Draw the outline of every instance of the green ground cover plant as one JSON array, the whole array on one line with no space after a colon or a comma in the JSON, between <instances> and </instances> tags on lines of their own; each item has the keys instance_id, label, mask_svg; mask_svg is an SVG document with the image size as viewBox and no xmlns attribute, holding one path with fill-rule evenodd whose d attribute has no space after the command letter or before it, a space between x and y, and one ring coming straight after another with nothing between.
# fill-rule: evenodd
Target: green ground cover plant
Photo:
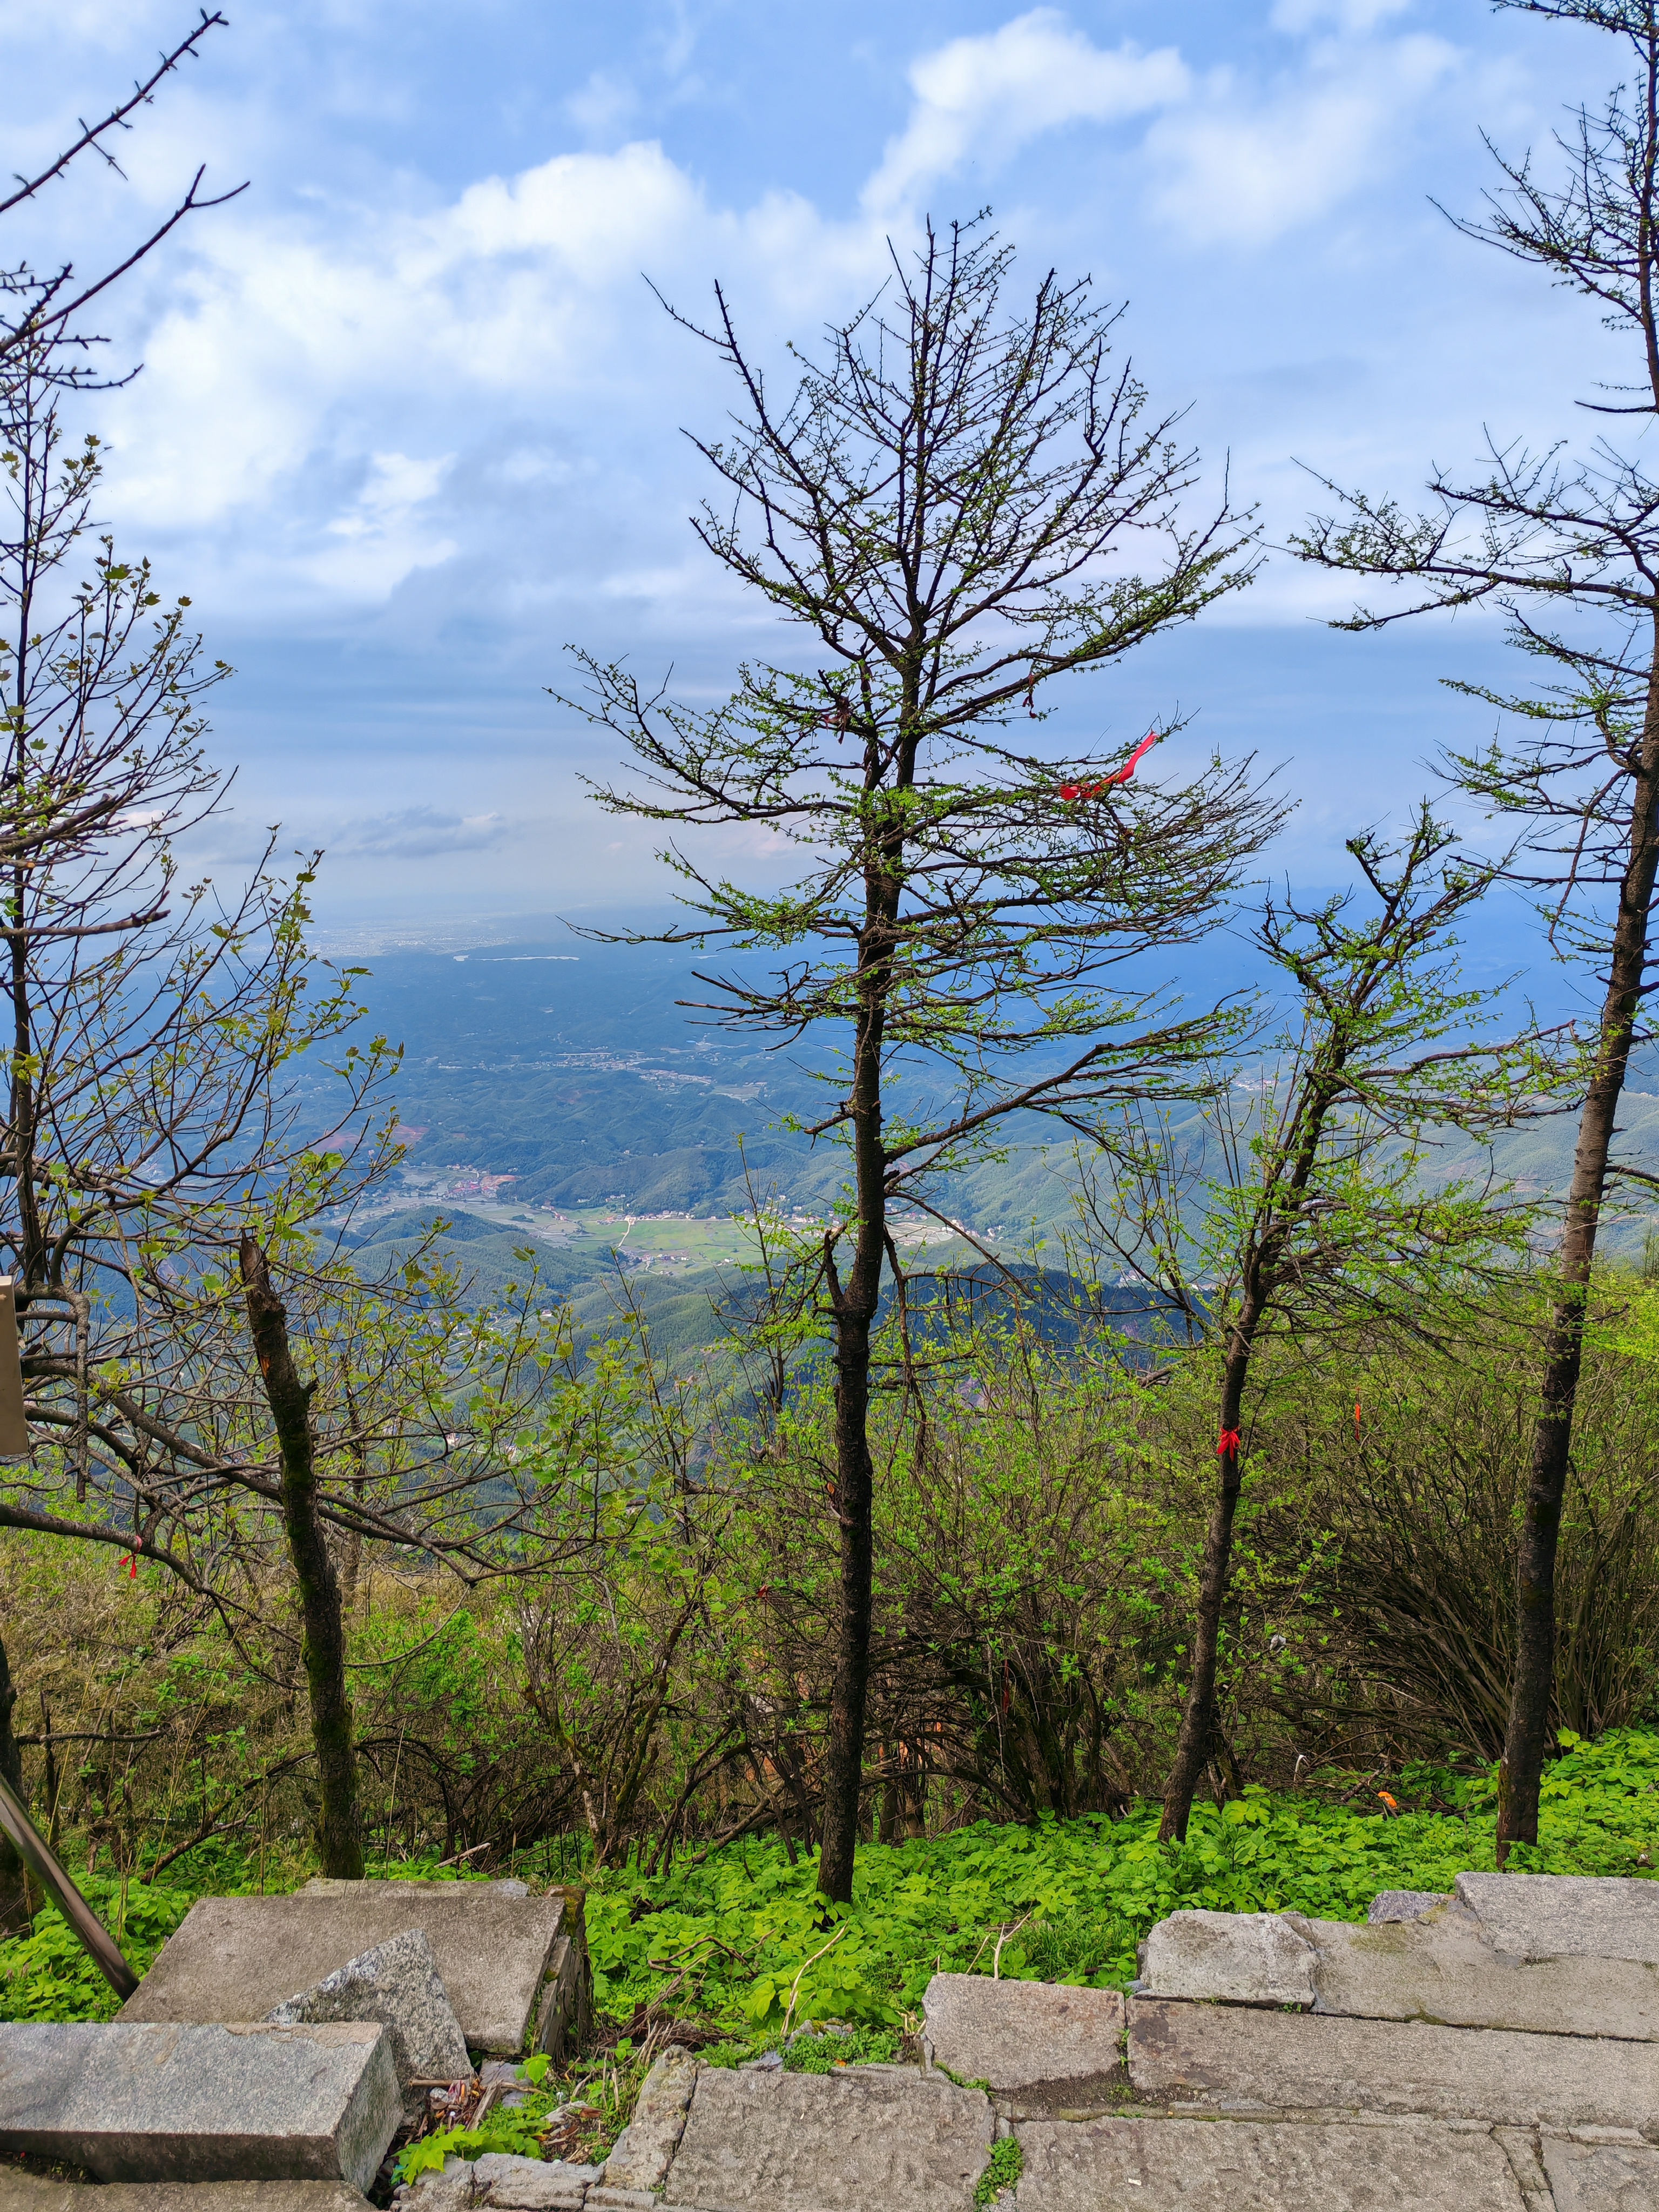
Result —
<instances>
[{"instance_id":1,"label":"green ground cover plant","mask_svg":"<svg viewBox=\"0 0 1659 2212\"><path fill-rule=\"evenodd\" d=\"M873 2027L915 2021L928 1978L940 1970L1120 1987L1134 1977L1137 1946L1154 1923L1175 1910L1300 1911L1316 1917L1357 1921L1382 1888L1449 1889L1457 1872L1492 1867L1497 1780L1420 1765L1394 1778L1352 1778L1352 1802L1250 1787L1234 1802L1197 1808L1184 1845L1158 1843L1158 1805L1138 1802L1121 1820L1095 1816L1025 1825L981 1823L946 1836L860 1850L854 1902L824 1926L809 1856L791 1866L781 1845L757 1837L653 1879L618 1869L589 1890L586 1910L598 2008L620 2019L657 2000L676 2012L696 2012L762 2042L793 2024L834 2019ZM1659 1733L1628 1729L1592 1744L1574 1740L1548 1771L1540 1844L1511 1859L1514 1871L1638 1875L1659 1852Z\"/></svg>"},{"instance_id":2,"label":"green ground cover plant","mask_svg":"<svg viewBox=\"0 0 1659 2212\"><path fill-rule=\"evenodd\" d=\"M1134 1977L1137 1946L1154 1923L1175 1910L1299 1911L1315 1917L1357 1921L1382 1888L1449 1890L1457 1872L1493 1866L1497 1778L1419 1765L1391 1777L1319 1777L1322 1786L1290 1794L1253 1786L1225 1806L1200 1805L1184 1845L1159 1844L1156 1801L1136 1802L1124 1816L975 1825L944 1836L860 1848L854 1904L825 1913L811 1856L757 1836L651 1876L632 1865L599 1871L588 1886L586 1911L597 2012L624 2024L647 2007L727 2030L710 2060L733 2065L822 2021L848 2024L853 2038L791 2044L787 2064L800 2069L890 2057L937 1970L1121 1987ZM1659 1855L1659 1732L1630 1728L1589 1743L1571 1736L1547 1775L1540 1844L1513 1855L1512 1870L1642 1877ZM107 2019L115 2002L55 1908L45 1906L29 1935L0 1943L0 2019ZM143 1889L94 1875L83 1887L137 1967L144 1969L198 1894L253 1888L222 1853L216 1881ZM422 1860L374 1862L371 1875L406 1878L468 1878ZM627 2064L635 2052L620 2043L599 2063Z\"/></svg>"}]
</instances>

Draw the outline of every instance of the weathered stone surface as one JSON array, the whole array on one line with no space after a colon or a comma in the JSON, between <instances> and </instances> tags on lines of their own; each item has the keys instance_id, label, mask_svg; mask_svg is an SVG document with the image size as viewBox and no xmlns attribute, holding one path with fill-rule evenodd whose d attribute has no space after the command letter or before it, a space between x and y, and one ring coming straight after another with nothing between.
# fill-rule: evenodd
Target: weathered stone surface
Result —
<instances>
[{"instance_id":1,"label":"weathered stone surface","mask_svg":"<svg viewBox=\"0 0 1659 2212\"><path fill-rule=\"evenodd\" d=\"M1447 1901L1446 1893L1401 1890L1389 1890L1380 1893L1372 1899L1367 1911L1368 1924L1413 1920Z\"/></svg>"},{"instance_id":2,"label":"weathered stone surface","mask_svg":"<svg viewBox=\"0 0 1659 2212\"><path fill-rule=\"evenodd\" d=\"M640 2091L629 2126L623 2130L605 2164L604 2184L611 2189L653 2191L660 2186L682 2134L700 2069L693 2053L680 2046L671 2046L654 2062Z\"/></svg>"},{"instance_id":3,"label":"weathered stone surface","mask_svg":"<svg viewBox=\"0 0 1659 2212\"><path fill-rule=\"evenodd\" d=\"M1573 1958L1524 1962L1495 1950L1481 1936L1479 1921L1465 1908L1443 1901L1419 1919L1364 1926L1324 1922L1297 1922L1316 1947L1316 2011L1381 2020L1410 2020L1554 2034L1608 2036L1624 2040L1659 2041L1659 1967L1629 1960Z\"/></svg>"},{"instance_id":4,"label":"weathered stone surface","mask_svg":"<svg viewBox=\"0 0 1659 2212\"><path fill-rule=\"evenodd\" d=\"M496 2212L566 2212L566 2208L580 2205L588 2187L601 2179L602 2170L599 2166L578 2165L562 2160L541 2161L507 2154L484 2154L473 2164L471 2203L496 2209Z\"/></svg>"},{"instance_id":5,"label":"weathered stone surface","mask_svg":"<svg viewBox=\"0 0 1659 2212\"><path fill-rule=\"evenodd\" d=\"M1143 1948L1139 1972L1139 1989L1148 1996L1268 2006L1313 2004L1314 1948L1279 1914L1237 1914L1191 1909L1175 1912L1152 1928Z\"/></svg>"},{"instance_id":6,"label":"weathered stone surface","mask_svg":"<svg viewBox=\"0 0 1659 2212\"><path fill-rule=\"evenodd\" d=\"M1541 2144L1542 2161L1550 2183L1557 2212L1652 2212L1659 2203L1659 2148L1634 2145L1576 2142L1547 2136Z\"/></svg>"},{"instance_id":7,"label":"weathered stone surface","mask_svg":"<svg viewBox=\"0 0 1659 2212\"><path fill-rule=\"evenodd\" d=\"M1047 2102L1085 2103L1091 2090L1122 2080L1123 2001L1120 1992L943 1972L933 1977L924 1996L924 2038L930 2061L965 2081L986 2081L995 2092L1043 2091Z\"/></svg>"},{"instance_id":8,"label":"weathered stone surface","mask_svg":"<svg viewBox=\"0 0 1659 2212\"><path fill-rule=\"evenodd\" d=\"M1484 1937L1495 1951L1523 1960L1595 1957L1659 1965L1659 1882L1623 1878L1465 1873L1455 1877L1455 1895L1477 1917Z\"/></svg>"},{"instance_id":9,"label":"weathered stone surface","mask_svg":"<svg viewBox=\"0 0 1659 2212\"><path fill-rule=\"evenodd\" d=\"M1642 2127L1659 2113L1659 2047L1648 2044L1264 2011L1137 1998L1130 2002L1129 2075L1137 2091L1160 2102L1202 2104L1212 2109L1409 2113L1519 2125Z\"/></svg>"},{"instance_id":10,"label":"weathered stone surface","mask_svg":"<svg viewBox=\"0 0 1659 2212\"><path fill-rule=\"evenodd\" d=\"M0 2028L0 2145L70 2161L106 2181L342 2179L366 2190L399 2123L401 2102L386 2031L368 2022L315 2027L14 2023Z\"/></svg>"},{"instance_id":11,"label":"weathered stone surface","mask_svg":"<svg viewBox=\"0 0 1659 2212\"><path fill-rule=\"evenodd\" d=\"M287 2180L112 2184L98 2186L54 2181L0 2166L0 2212L368 2212L368 2199L346 2182Z\"/></svg>"},{"instance_id":12,"label":"weathered stone surface","mask_svg":"<svg viewBox=\"0 0 1659 2212\"><path fill-rule=\"evenodd\" d=\"M343 1883L284 1896L200 1899L167 1943L119 2017L124 2021L204 2021L259 2019L295 1991L320 1982L365 1952L412 1927L422 1928L429 1938L446 1990L469 2045L484 2052L509 2055L522 2050L538 2015L550 1954L561 1934L580 1942L580 1916L562 1892L536 1899L520 1893L520 1883Z\"/></svg>"},{"instance_id":13,"label":"weathered stone surface","mask_svg":"<svg viewBox=\"0 0 1659 2212\"><path fill-rule=\"evenodd\" d=\"M667 2174L665 2204L721 2208L721 2212L972 2212L973 2190L988 2160L993 2136L993 2112L984 2094L901 2069L851 2068L827 2075L746 2074L705 2067L699 2072L683 2136Z\"/></svg>"},{"instance_id":14,"label":"weathered stone surface","mask_svg":"<svg viewBox=\"0 0 1659 2212\"><path fill-rule=\"evenodd\" d=\"M1024 2123L1015 2130L1026 2161L1018 2192L1018 2212L1523 2212L1523 2199L1505 2156L1490 2136L1428 2123L1393 2125L1105 2118L1079 2123Z\"/></svg>"},{"instance_id":15,"label":"weathered stone surface","mask_svg":"<svg viewBox=\"0 0 1659 2212\"><path fill-rule=\"evenodd\" d=\"M384 2023L391 2035L395 2069L411 2118L424 2106L424 2092L409 2089L411 2082L453 2081L472 2073L465 2038L448 1998L431 1943L423 1929L411 1928L373 1948L313 1986L272 2007L264 2017L275 2024L297 2026L352 2020Z\"/></svg>"},{"instance_id":16,"label":"weathered stone surface","mask_svg":"<svg viewBox=\"0 0 1659 2212\"><path fill-rule=\"evenodd\" d=\"M304 1893L330 1895L350 1894L380 1887L378 1882L316 1876L309 1879L303 1887ZM473 1887L487 1887L505 1896L527 1897L531 1893L527 1885L518 1878L504 1877L483 1885L468 1885Z\"/></svg>"}]
</instances>

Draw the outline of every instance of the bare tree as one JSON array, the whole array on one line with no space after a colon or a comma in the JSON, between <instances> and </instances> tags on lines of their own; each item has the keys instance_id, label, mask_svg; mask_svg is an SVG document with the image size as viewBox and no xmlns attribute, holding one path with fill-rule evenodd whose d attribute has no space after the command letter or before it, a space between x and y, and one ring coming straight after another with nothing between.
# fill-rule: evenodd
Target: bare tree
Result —
<instances>
[{"instance_id":1,"label":"bare tree","mask_svg":"<svg viewBox=\"0 0 1659 2212\"><path fill-rule=\"evenodd\" d=\"M1103 667L1250 580L1249 529L1224 501L1198 525L1182 520L1197 462L1109 345L1115 316L1050 274L1022 313L1003 301L1011 252L976 228L956 227L893 268L890 308L875 303L836 330L781 409L738 338L722 294L716 328L696 332L735 374L740 396L731 442L696 441L732 496L730 513L706 506L694 526L714 556L828 653L830 667L747 666L730 702L708 713L643 692L624 667L579 655L592 685L584 709L623 739L641 782L598 790L604 806L674 825L754 824L801 851L807 872L783 893L750 892L669 851L697 921L668 938L793 955L774 976L702 975L723 1021L789 1038L826 1030L840 1048L829 1106L809 1132L848 1147L852 1194L817 1252L817 1280L836 1349L836 1501L841 1552L838 1647L830 1709L820 1888L832 1901L849 1899L863 1776L872 1576L872 1338L884 1269L901 1275L887 1215L896 1199L937 1212L952 1174L1012 1136L1021 1114L1086 1122L1106 1101L1167 1081L1218 1039L1218 1017L1179 1018L1110 971L1136 955L1185 943L1210 927L1277 817L1219 761L1176 789L1129 781L1139 752L1059 761L1014 746L1005 734L1056 678Z\"/></svg>"},{"instance_id":2,"label":"bare tree","mask_svg":"<svg viewBox=\"0 0 1659 2212\"><path fill-rule=\"evenodd\" d=\"M1556 1557L1593 1264L1604 1204L1620 1178L1652 1182L1614 1158L1618 1112L1646 994L1659 825L1659 483L1639 446L1621 446L1609 429L1581 459L1494 444L1486 479L1462 483L1437 471L1424 515L1353 492L1297 542L1304 556L1329 568L1411 586L1409 605L1358 611L1346 627L1376 628L1412 612L1493 603L1504 611L1515 643L1561 672L1546 696L1502 701L1522 720L1515 742L1450 761L1453 781L1526 835L1511 874L1539 897L1555 948L1588 962L1602 990L1594 1064L1585 1091L1561 1235L1518 1553L1516 1663L1503 1764L1498 1837L1500 1865L1514 1841L1536 1841L1540 1778L1553 1718ZM1638 381L1579 404L1608 418L1659 416L1659 14L1651 0L1497 0L1497 4L1607 31L1634 57L1633 78L1598 112L1577 111L1558 184L1543 181L1531 161L1496 155L1503 179L1486 220L1459 228L1583 295L1637 345Z\"/></svg>"},{"instance_id":3,"label":"bare tree","mask_svg":"<svg viewBox=\"0 0 1659 2212\"><path fill-rule=\"evenodd\" d=\"M0 398L9 399L21 386L38 392L45 381L63 389L100 382L88 358L99 341L81 331L77 319L83 309L149 255L187 214L221 204L236 192L205 198L201 191L204 172L200 167L167 219L127 247L97 274L78 276L73 261L41 273L23 258L0 265ZM89 154L120 173L111 144L131 127L135 112L151 102L162 81L198 54L209 31L224 26L223 15L203 10L198 22L171 51L162 54L152 72L94 124L82 124L77 136L34 175L15 177L13 191L0 197L0 217L15 216ZM0 1837L0 1926L26 1910L23 1869L9 1841ZM0 1695L0 1771L11 1775L20 1765L10 1731L10 1698ZM8 823L0 845L10 854L17 835L16 824ZM0 1685L9 1680L3 1653L0 1650Z\"/></svg>"},{"instance_id":4,"label":"bare tree","mask_svg":"<svg viewBox=\"0 0 1659 2212\"><path fill-rule=\"evenodd\" d=\"M167 218L120 252L118 257L94 275L79 273L72 259L49 271L36 271L26 260L0 269L0 297L9 303L0 313L0 376L4 376L14 356L47 348L58 379L70 385L98 380L86 357L100 340L84 336L76 327L79 314L147 257L188 215L223 204L246 188L241 184L220 195L203 196L205 167L199 167ZM197 26L159 59L151 73L94 123L81 125L77 137L33 176L15 175L12 191L0 197L0 218L16 213L89 155L96 155L117 175L123 174L112 148L131 126L137 110L152 104L158 87L188 60L198 58L202 42L212 29L226 26L224 15L203 10Z\"/></svg>"},{"instance_id":5,"label":"bare tree","mask_svg":"<svg viewBox=\"0 0 1659 2212\"><path fill-rule=\"evenodd\" d=\"M1494 1189L1492 1175L1431 1187L1432 1147L1453 1130L1481 1138L1545 1109L1557 1075L1549 1041L1534 1031L1496 1045L1472 1035L1484 994L1455 987L1455 924L1490 885L1493 872L1462 862L1425 806L1398 848L1367 834L1349 842L1375 910L1355 916L1353 894L1340 894L1310 911L1269 902L1256 941L1294 995L1278 1051L1218 1088L1207 1114L1219 1163L1177 1149L1166 1129L1130 1130L1116 1155L1128 1176L1115 1179L1091 1226L1139 1274L1157 1303L1179 1316L1190 1339L1212 1341L1219 1354L1218 1487L1205 1543L1181 1732L1166 1789L1161 1838L1183 1839L1205 1765L1230 1757L1220 1732L1217 1686L1255 1354L1275 1334L1302 1342L1339 1329L1405 1333L1431 1343L1457 1308L1522 1253L1533 1209ZM1144 1244L1124 1236L1124 1219L1149 1231Z\"/></svg>"}]
</instances>

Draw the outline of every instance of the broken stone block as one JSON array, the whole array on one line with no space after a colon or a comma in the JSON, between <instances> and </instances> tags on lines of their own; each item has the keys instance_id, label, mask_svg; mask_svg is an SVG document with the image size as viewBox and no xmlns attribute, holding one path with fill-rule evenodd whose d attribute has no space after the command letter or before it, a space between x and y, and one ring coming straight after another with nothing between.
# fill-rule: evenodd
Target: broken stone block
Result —
<instances>
[{"instance_id":1,"label":"broken stone block","mask_svg":"<svg viewBox=\"0 0 1659 2212\"><path fill-rule=\"evenodd\" d=\"M1367 1911L1367 1923L1373 1925L1388 1923L1413 1920L1448 1901L1446 1893L1399 1890L1389 1890L1380 1893L1372 1899Z\"/></svg>"},{"instance_id":2,"label":"broken stone block","mask_svg":"<svg viewBox=\"0 0 1659 2212\"><path fill-rule=\"evenodd\" d=\"M1313 1947L1279 1914L1237 1914L1192 1909L1178 1911L1152 1927L1143 1948L1139 1987L1144 1996L1263 2006L1312 2005L1315 1996Z\"/></svg>"},{"instance_id":3,"label":"broken stone block","mask_svg":"<svg viewBox=\"0 0 1659 2212\"><path fill-rule=\"evenodd\" d=\"M1489 2136L1422 2122L1388 2125L1108 2118L1078 2123L1024 2123L1015 2130L1025 2160L1017 2197L1020 2212L1524 2212L1523 2198L1505 2157Z\"/></svg>"},{"instance_id":4,"label":"broken stone block","mask_svg":"<svg viewBox=\"0 0 1659 2212\"><path fill-rule=\"evenodd\" d=\"M698 2072L681 2139L666 2171L665 2206L722 2207L722 2212L824 2212L824 2208L876 2208L887 2212L971 2212L975 2187L989 2159L994 2128L992 2110L984 2094L904 2069L849 2068L830 2075L754 2074L704 2067Z\"/></svg>"},{"instance_id":5,"label":"broken stone block","mask_svg":"<svg viewBox=\"0 0 1659 2212\"><path fill-rule=\"evenodd\" d=\"M1316 2012L1382 2020L1423 2020L1452 2026L1491 2027L1538 2033L1604 2036L1631 2041L1659 2041L1659 1967L1622 1960L1562 1958L1527 1963L1495 1950L1483 1938L1474 1914L1443 1899L1431 1912L1414 1920L1364 1925L1311 1921L1298 1923L1316 1948Z\"/></svg>"},{"instance_id":6,"label":"broken stone block","mask_svg":"<svg viewBox=\"0 0 1659 2212\"><path fill-rule=\"evenodd\" d=\"M405 2092L405 2112L412 2120L424 2106L424 2090L410 2088L412 2082L453 2081L471 2074L465 2038L448 1998L431 1943L423 1929L408 1929L362 1954L317 1984L270 2008L264 2017L276 2025L296 2026L343 2021L379 2021L388 2028L399 2086Z\"/></svg>"},{"instance_id":7,"label":"broken stone block","mask_svg":"<svg viewBox=\"0 0 1659 2212\"><path fill-rule=\"evenodd\" d=\"M1659 2045L1265 2011L1136 1998L1129 2008L1129 2069L1133 2085L1148 2100L1217 2110L1394 2113L1479 2120L1510 2126L1641 2128L1659 2108Z\"/></svg>"},{"instance_id":8,"label":"broken stone block","mask_svg":"<svg viewBox=\"0 0 1659 2212\"><path fill-rule=\"evenodd\" d=\"M569 1937L578 1966L565 1972L586 1990L586 1957L579 1893L524 1896L520 1883L340 1883L289 1895L199 1899L164 1947L119 2017L124 2021L204 2021L258 2019L300 1988L315 1985L375 1947L414 1926L424 1929L466 2042L474 2051L504 2056L518 2054L544 2026L544 1981L559 1937Z\"/></svg>"},{"instance_id":9,"label":"broken stone block","mask_svg":"<svg viewBox=\"0 0 1659 2212\"><path fill-rule=\"evenodd\" d=\"M1084 2105L1122 2081L1123 2001L1120 1992L1020 1980L993 1980L988 1977L940 1973L933 1976L924 1996L924 2039L930 2063L965 2082L987 2081L994 2092L1042 2093L1042 2101L1050 2105Z\"/></svg>"},{"instance_id":10,"label":"broken stone block","mask_svg":"<svg viewBox=\"0 0 1659 2212\"><path fill-rule=\"evenodd\" d=\"M345 2182L282 2180L87 2185L50 2180L15 2169L0 2168L0 2212L369 2212L368 2201L360 2191Z\"/></svg>"},{"instance_id":11,"label":"broken stone block","mask_svg":"<svg viewBox=\"0 0 1659 2212\"><path fill-rule=\"evenodd\" d=\"M1455 1896L1475 1915L1485 1939L1495 1951L1523 1960L1592 1957L1659 1965L1659 1882L1626 1878L1465 1873L1455 1878Z\"/></svg>"},{"instance_id":12,"label":"broken stone block","mask_svg":"<svg viewBox=\"0 0 1659 2212\"><path fill-rule=\"evenodd\" d=\"M605 2163L604 2179L606 2188L650 2191L659 2188L681 2136L700 2067L693 2053L681 2046L671 2046L655 2061L641 2088L629 2124L621 2135Z\"/></svg>"},{"instance_id":13,"label":"broken stone block","mask_svg":"<svg viewBox=\"0 0 1659 2212\"><path fill-rule=\"evenodd\" d=\"M0 2027L0 2146L66 2160L108 2182L343 2179L366 2191L401 2120L402 2102L386 2030L367 2021L295 2028L264 2025L145 2025L14 2022Z\"/></svg>"},{"instance_id":14,"label":"broken stone block","mask_svg":"<svg viewBox=\"0 0 1659 2212\"><path fill-rule=\"evenodd\" d=\"M587 2188L600 2180L603 2170L599 2165L577 2165L562 2160L538 2160L507 2154L485 2154L474 2164L471 2204L495 2209L495 2212L566 2212L566 2208L581 2206Z\"/></svg>"},{"instance_id":15,"label":"broken stone block","mask_svg":"<svg viewBox=\"0 0 1659 2212\"><path fill-rule=\"evenodd\" d=\"M1554 2200L1555 2212L1650 2212L1659 2203L1659 2149L1647 2145L1577 2142L1546 2135L1541 2142L1541 2158Z\"/></svg>"}]
</instances>

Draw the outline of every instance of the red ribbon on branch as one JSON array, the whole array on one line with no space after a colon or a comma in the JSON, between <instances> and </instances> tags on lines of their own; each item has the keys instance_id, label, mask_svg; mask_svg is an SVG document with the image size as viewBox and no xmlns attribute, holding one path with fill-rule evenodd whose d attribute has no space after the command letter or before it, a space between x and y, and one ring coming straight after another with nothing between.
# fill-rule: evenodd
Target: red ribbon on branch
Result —
<instances>
[{"instance_id":1,"label":"red ribbon on branch","mask_svg":"<svg viewBox=\"0 0 1659 2212\"><path fill-rule=\"evenodd\" d=\"M136 1579L137 1575L137 1559L132 1553L121 1555L118 1561L118 1566L125 1565L129 1568L129 1579Z\"/></svg>"},{"instance_id":2,"label":"red ribbon on branch","mask_svg":"<svg viewBox=\"0 0 1659 2212\"><path fill-rule=\"evenodd\" d=\"M1237 1429L1223 1429L1220 1433L1217 1449L1218 1455L1224 1455L1230 1451L1236 1454L1242 1445L1242 1433Z\"/></svg>"},{"instance_id":3,"label":"red ribbon on branch","mask_svg":"<svg viewBox=\"0 0 1659 2212\"><path fill-rule=\"evenodd\" d=\"M1074 801L1080 798L1097 798L1114 786L1130 781L1138 764L1152 745L1159 741L1159 734L1155 728L1148 732L1121 769L1099 781L1086 786L1066 784L1059 787L1059 795L1066 801Z\"/></svg>"}]
</instances>

